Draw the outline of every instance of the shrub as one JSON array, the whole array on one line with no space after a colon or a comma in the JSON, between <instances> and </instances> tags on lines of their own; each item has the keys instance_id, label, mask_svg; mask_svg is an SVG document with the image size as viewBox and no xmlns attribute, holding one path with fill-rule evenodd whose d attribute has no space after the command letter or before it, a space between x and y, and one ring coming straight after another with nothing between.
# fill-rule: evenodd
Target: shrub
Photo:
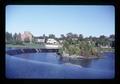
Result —
<instances>
[{"instance_id":1,"label":"shrub","mask_svg":"<svg viewBox=\"0 0 120 84\"><path fill-rule=\"evenodd\" d=\"M16 40L18 41L13 41L13 43L11 44L16 45L24 45L22 41L20 41Z\"/></svg>"},{"instance_id":2,"label":"shrub","mask_svg":"<svg viewBox=\"0 0 120 84\"><path fill-rule=\"evenodd\" d=\"M88 43L90 42L85 41L81 41L77 42L73 41L75 42L72 41L70 42L66 40L67 41L64 41L62 49L59 51L61 52L65 51L64 52L69 54L70 55L80 55L88 57L91 56L95 55L96 57L98 54L98 50L95 46L94 42ZM71 44L72 43L74 44Z\"/></svg>"}]
</instances>

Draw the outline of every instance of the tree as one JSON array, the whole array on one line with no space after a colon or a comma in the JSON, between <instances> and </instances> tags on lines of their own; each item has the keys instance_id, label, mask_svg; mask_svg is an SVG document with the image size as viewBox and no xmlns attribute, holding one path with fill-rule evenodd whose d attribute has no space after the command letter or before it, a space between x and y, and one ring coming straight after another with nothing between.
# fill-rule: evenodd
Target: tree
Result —
<instances>
[{"instance_id":1,"label":"tree","mask_svg":"<svg viewBox=\"0 0 120 84\"><path fill-rule=\"evenodd\" d=\"M108 45L108 41L106 36L102 35L99 37L98 43L103 46L104 46Z\"/></svg>"},{"instance_id":2,"label":"tree","mask_svg":"<svg viewBox=\"0 0 120 84\"><path fill-rule=\"evenodd\" d=\"M110 46L113 48L115 47L115 35L113 34L111 35L110 35L108 39L109 39Z\"/></svg>"},{"instance_id":3,"label":"tree","mask_svg":"<svg viewBox=\"0 0 120 84\"><path fill-rule=\"evenodd\" d=\"M6 41L7 43L11 43L13 39L12 34L12 33L7 32L5 33Z\"/></svg>"},{"instance_id":4,"label":"tree","mask_svg":"<svg viewBox=\"0 0 120 84\"><path fill-rule=\"evenodd\" d=\"M18 36L16 32L13 36L13 40L16 41L17 40L17 36Z\"/></svg>"},{"instance_id":5,"label":"tree","mask_svg":"<svg viewBox=\"0 0 120 84\"><path fill-rule=\"evenodd\" d=\"M71 33L67 33L66 37L67 35L67 38L72 38L73 36L74 35L70 32Z\"/></svg>"},{"instance_id":6,"label":"tree","mask_svg":"<svg viewBox=\"0 0 120 84\"><path fill-rule=\"evenodd\" d=\"M55 38L55 35L53 34L49 34L49 38Z\"/></svg>"},{"instance_id":7,"label":"tree","mask_svg":"<svg viewBox=\"0 0 120 84\"><path fill-rule=\"evenodd\" d=\"M109 38L113 38L114 40L115 36L114 34L113 34L109 36Z\"/></svg>"},{"instance_id":8,"label":"tree","mask_svg":"<svg viewBox=\"0 0 120 84\"><path fill-rule=\"evenodd\" d=\"M115 39L115 35L113 34L109 36L109 40L112 41L116 40Z\"/></svg>"},{"instance_id":9,"label":"tree","mask_svg":"<svg viewBox=\"0 0 120 84\"><path fill-rule=\"evenodd\" d=\"M79 40L82 41L83 39L83 35L81 34L79 34Z\"/></svg>"},{"instance_id":10,"label":"tree","mask_svg":"<svg viewBox=\"0 0 120 84\"><path fill-rule=\"evenodd\" d=\"M115 41L112 41L111 43L111 47L114 48L115 46Z\"/></svg>"},{"instance_id":11,"label":"tree","mask_svg":"<svg viewBox=\"0 0 120 84\"><path fill-rule=\"evenodd\" d=\"M21 41L21 33L19 33L17 37L17 40Z\"/></svg>"},{"instance_id":12,"label":"tree","mask_svg":"<svg viewBox=\"0 0 120 84\"><path fill-rule=\"evenodd\" d=\"M73 38L78 38L78 35L77 34L73 34Z\"/></svg>"},{"instance_id":13,"label":"tree","mask_svg":"<svg viewBox=\"0 0 120 84\"><path fill-rule=\"evenodd\" d=\"M65 38L64 34L61 34L61 38L64 39L65 39Z\"/></svg>"},{"instance_id":14,"label":"tree","mask_svg":"<svg viewBox=\"0 0 120 84\"><path fill-rule=\"evenodd\" d=\"M67 40L69 44L70 44L74 43L72 41L73 35L70 31L70 33L67 33L66 36L67 36L66 40Z\"/></svg>"},{"instance_id":15,"label":"tree","mask_svg":"<svg viewBox=\"0 0 120 84\"><path fill-rule=\"evenodd\" d=\"M43 34L43 38L46 38L45 34Z\"/></svg>"},{"instance_id":16,"label":"tree","mask_svg":"<svg viewBox=\"0 0 120 84\"><path fill-rule=\"evenodd\" d=\"M103 35L99 35L101 36L98 38L103 39L105 39L107 37Z\"/></svg>"},{"instance_id":17,"label":"tree","mask_svg":"<svg viewBox=\"0 0 120 84\"><path fill-rule=\"evenodd\" d=\"M89 41L92 41L92 38L94 37L90 36L89 35L89 39L88 37Z\"/></svg>"},{"instance_id":18,"label":"tree","mask_svg":"<svg viewBox=\"0 0 120 84\"><path fill-rule=\"evenodd\" d=\"M30 42L30 40L28 36L27 38L24 39L24 42L28 42L26 43Z\"/></svg>"}]
</instances>

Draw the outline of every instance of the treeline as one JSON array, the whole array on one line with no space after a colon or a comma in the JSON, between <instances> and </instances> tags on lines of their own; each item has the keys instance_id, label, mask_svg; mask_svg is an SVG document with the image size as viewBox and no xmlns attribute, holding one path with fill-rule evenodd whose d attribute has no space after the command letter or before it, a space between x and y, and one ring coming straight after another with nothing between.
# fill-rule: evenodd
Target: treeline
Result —
<instances>
[{"instance_id":1,"label":"treeline","mask_svg":"<svg viewBox=\"0 0 120 84\"><path fill-rule=\"evenodd\" d=\"M115 42L115 35L113 34L108 37L103 35L102 35L98 37L93 37L91 36L83 38L85 37L81 34L77 35L79 34L67 33L66 35L62 34L61 35L61 39L71 42L69 43L71 44L75 42L79 43L77 42L81 41L85 41L92 42L94 43L96 47L105 46L114 47L115 45L114 40Z\"/></svg>"},{"instance_id":2,"label":"treeline","mask_svg":"<svg viewBox=\"0 0 120 84\"><path fill-rule=\"evenodd\" d=\"M21 40L21 34L20 33L18 34L16 33L12 35L12 33L6 32L5 35L5 42L8 44L18 44L23 45L23 42Z\"/></svg>"},{"instance_id":3,"label":"treeline","mask_svg":"<svg viewBox=\"0 0 120 84\"><path fill-rule=\"evenodd\" d=\"M63 40L63 41L62 45L63 44L67 42L70 44L81 44L78 42L83 42L84 40L84 44L86 42L93 43L95 47L107 46L110 47L114 48L115 44L114 39L115 41L115 35L111 35L108 37L107 37L103 35L102 35L98 37L93 37L91 36L83 38L85 37L81 34L77 35L79 34L67 33L66 35L63 34L62 33L60 38L58 38L53 34L49 34L49 36L46 36L44 33L42 37L45 38L43 37L48 38L53 38L59 41L59 40ZM21 37L21 33L16 34L18 33L11 34L13 33L6 32L5 35L6 39L6 43L22 44ZM29 42L29 39L24 40L27 42ZM34 38L33 41L34 43Z\"/></svg>"}]
</instances>

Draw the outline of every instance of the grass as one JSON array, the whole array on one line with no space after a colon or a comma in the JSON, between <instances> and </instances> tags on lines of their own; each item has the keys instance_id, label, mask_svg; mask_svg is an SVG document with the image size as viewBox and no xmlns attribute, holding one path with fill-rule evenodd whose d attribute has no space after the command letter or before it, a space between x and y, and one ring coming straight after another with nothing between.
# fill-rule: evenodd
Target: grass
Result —
<instances>
[{"instance_id":1,"label":"grass","mask_svg":"<svg viewBox=\"0 0 120 84\"><path fill-rule=\"evenodd\" d=\"M101 51L106 52L107 51L114 52L115 49L113 48L97 48Z\"/></svg>"},{"instance_id":2,"label":"grass","mask_svg":"<svg viewBox=\"0 0 120 84\"><path fill-rule=\"evenodd\" d=\"M24 45L20 45L16 44L17 45L10 44L6 44L6 47L11 47L18 48L16 47L25 48L45 48L44 45L40 44L30 43L24 43Z\"/></svg>"}]
</instances>

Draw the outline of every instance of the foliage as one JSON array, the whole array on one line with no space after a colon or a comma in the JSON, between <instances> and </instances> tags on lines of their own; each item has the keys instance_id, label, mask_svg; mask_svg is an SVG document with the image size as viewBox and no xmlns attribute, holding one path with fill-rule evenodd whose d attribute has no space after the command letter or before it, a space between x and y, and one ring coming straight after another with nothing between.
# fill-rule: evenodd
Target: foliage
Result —
<instances>
[{"instance_id":1,"label":"foliage","mask_svg":"<svg viewBox=\"0 0 120 84\"><path fill-rule=\"evenodd\" d=\"M6 32L5 35L6 38L6 42L11 43L12 39L13 41L12 33Z\"/></svg>"},{"instance_id":2,"label":"foliage","mask_svg":"<svg viewBox=\"0 0 120 84\"><path fill-rule=\"evenodd\" d=\"M106 49L102 49L101 46L106 46L114 48L115 46L115 35L113 35L113 34L108 37L107 37L103 35L102 35L99 37L91 37L93 36L86 37L84 38L82 34L74 34L70 32L70 33L65 34L67 35L61 34L61 39L64 40L62 44L63 46L64 47L60 48L59 52L62 53L63 53L63 50L66 54L67 53L70 55L80 55L84 56L89 57L89 56L98 55L99 52L103 50L104 50ZM12 33L6 32L5 35L6 39L6 43L9 44L11 44L18 45L16 44L23 45L23 42L21 40L21 34L19 33L20 34L15 33L13 36ZM45 38L53 38L58 40L60 39L56 38L54 34L51 34L47 37L44 33L43 37ZM25 43L29 43L30 41L29 37L28 39L27 37L25 40ZM35 40L33 39L32 43L36 44L35 43ZM45 44L40 44L43 45ZM30 45L32 45L31 43ZM39 43L38 45L40 45Z\"/></svg>"},{"instance_id":3,"label":"foliage","mask_svg":"<svg viewBox=\"0 0 120 84\"><path fill-rule=\"evenodd\" d=\"M49 38L55 38L55 35L53 34L49 34Z\"/></svg>"},{"instance_id":4,"label":"foliage","mask_svg":"<svg viewBox=\"0 0 120 84\"><path fill-rule=\"evenodd\" d=\"M29 43L30 41L30 39L29 38L25 38L24 41L25 43Z\"/></svg>"}]
</instances>

